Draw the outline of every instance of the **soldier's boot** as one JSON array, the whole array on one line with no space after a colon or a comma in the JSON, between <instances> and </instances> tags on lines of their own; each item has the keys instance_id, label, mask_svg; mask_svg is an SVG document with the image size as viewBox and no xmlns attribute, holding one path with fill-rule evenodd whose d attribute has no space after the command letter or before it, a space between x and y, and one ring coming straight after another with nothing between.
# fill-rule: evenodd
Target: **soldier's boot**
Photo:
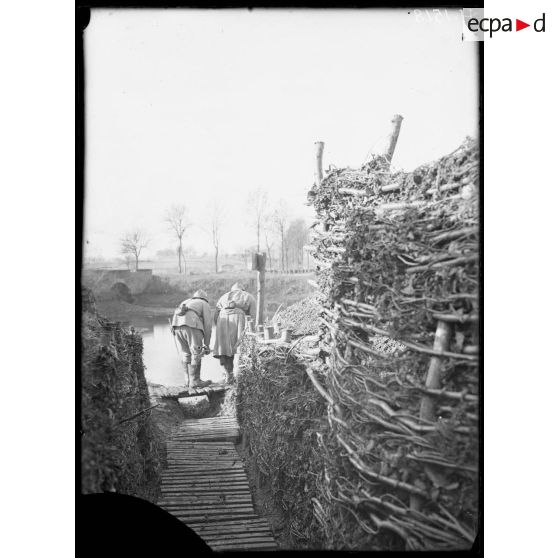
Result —
<instances>
[{"instance_id":1,"label":"soldier's boot","mask_svg":"<svg viewBox=\"0 0 558 558\"><path fill-rule=\"evenodd\" d=\"M226 383L230 385L234 383L235 378L233 373L234 365L233 357L227 357L227 359L225 363L226 379Z\"/></svg>"},{"instance_id":2,"label":"soldier's boot","mask_svg":"<svg viewBox=\"0 0 558 558\"><path fill-rule=\"evenodd\" d=\"M185 362L183 362L183 366L185 378L186 381L185 382L187 388L189 387L191 379L190 368L190 364Z\"/></svg>"},{"instance_id":3,"label":"soldier's boot","mask_svg":"<svg viewBox=\"0 0 558 558\"><path fill-rule=\"evenodd\" d=\"M201 369L201 363L197 364L192 366L191 377L193 376L193 381L190 382L190 387L197 388L202 388L208 386L213 382L210 380L203 381L200 379Z\"/></svg>"},{"instance_id":4,"label":"soldier's boot","mask_svg":"<svg viewBox=\"0 0 558 558\"><path fill-rule=\"evenodd\" d=\"M189 372L188 373L189 380L188 385L189 389L190 388L196 387L194 385L194 366L196 365L189 364L188 367Z\"/></svg>"}]
</instances>

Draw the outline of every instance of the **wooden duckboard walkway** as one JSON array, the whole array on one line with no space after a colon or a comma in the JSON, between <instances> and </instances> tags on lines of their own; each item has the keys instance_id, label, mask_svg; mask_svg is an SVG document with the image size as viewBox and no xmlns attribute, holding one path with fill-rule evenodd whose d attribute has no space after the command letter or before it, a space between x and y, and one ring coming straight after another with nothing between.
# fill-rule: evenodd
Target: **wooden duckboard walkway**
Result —
<instances>
[{"instance_id":1,"label":"wooden duckboard walkway","mask_svg":"<svg viewBox=\"0 0 558 558\"><path fill-rule=\"evenodd\" d=\"M230 417L211 417L213 418L193 419L184 420L175 431L172 439L182 441L205 441L209 442L214 441L221 441L236 442L239 438L240 431L236 418Z\"/></svg>"},{"instance_id":2,"label":"wooden duckboard walkway","mask_svg":"<svg viewBox=\"0 0 558 558\"><path fill-rule=\"evenodd\" d=\"M259 518L254 509L248 479L241 459L233 445L240 433L236 419L227 417L216 417L204 419L183 421L175 435L167 442L167 454L168 466L162 475L160 506L188 525L215 551L234 550L278 550L266 518Z\"/></svg>"}]
</instances>

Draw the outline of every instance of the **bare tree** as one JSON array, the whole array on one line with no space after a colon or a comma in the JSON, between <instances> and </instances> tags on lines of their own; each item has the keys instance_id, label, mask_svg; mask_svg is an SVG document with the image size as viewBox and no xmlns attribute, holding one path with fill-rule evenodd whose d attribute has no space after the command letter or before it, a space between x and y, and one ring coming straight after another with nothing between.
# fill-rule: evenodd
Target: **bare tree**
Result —
<instances>
[{"instance_id":1,"label":"bare tree","mask_svg":"<svg viewBox=\"0 0 558 558\"><path fill-rule=\"evenodd\" d=\"M273 264L272 251L274 244L275 229L274 216L274 211L269 211L264 215L263 230L263 235L267 252L268 266L269 270L273 268Z\"/></svg>"},{"instance_id":2,"label":"bare tree","mask_svg":"<svg viewBox=\"0 0 558 558\"><path fill-rule=\"evenodd\" d=\"M279 202L277 207L273 213L273 223L279 236L281 257L281 268L283 272L287 268L288 270L288 263L286 249L286 234L288 223L289 210L286 201L282 199Z\"/></svg>"},{"instance_id":3,"label":"bare tree","mask_svg":"<svg viewBox=\"0 0 558 558\"><path fill-rule=\"evenodd\" d=\"M256 247L258 254L260 251L260 244L267 207L268 196L266 191L261 187L255 190L254 190L249 193L247 202L248 206L248 212L251 218L251 223L256 234L257 243Z\"/></svg>"},{"instance_id":4,"label":"bare tree","mask_svg":"<svg viewBox=\"0 0 558 558\"><path fill-rule=\"evenodd\" d=\"M207 229L210 231L213 245L214 247L214 251L215 273L218 273L219 268L218 263L219 253L221 242L223 223L225 219L225 209L221 201L217 198L212 201L210 209L209 221Z\"/></svg>"},{"instance_id":5,"label":"bare tree","mask_svg":"<svg viewBox=\"0 0 558 558\"><path fill-rule=\"evenodd\" d=\"M134 258L135 262L135 271L138 271L139 267L139 260L142 250L149 244L149 240L144 232L138 229L131 231L124 234L120 241L121 253L126 257L127 255Z\"/></svg>"},{"instance_id":6,"label":"bare tree","mask_svg":"<svg viewBox=\"0 0 558 558\"><path fill-rule=\"evenodd\" d=\"M173 205L166 211L165 220L174 236L178 239L179 242L177 250L178 260L178 269L179 273L182 273L182 261L184 261L184 272L186 272L186 265L183 248L183 237L186 230L190 224L187 217L185 205Z\"/></svg>"},{"instance_id":7,"label":"bare tree","mask_svg":"<svg viewBox=\"0 0 558 558\"><path fill-rule=\"evenodd\" d=\"M298 218L291 222L286 232L286 241L288 246L287 251L293 256L293 264L295 261L298 268L303 267L304 247L309 237L308 228L303 218Z\"/></svg>"},{"instance_id":8,"label":"bare tree","mask_svg":"<svg viewBox=\"0 0 558 558\"><path fill-rule=\"evenodd\" d=\"M272 250L273 246L273 230L271 226L269 226L272 222L266 219L266 225L263 230L265 243L266 247L267 255L269 269L273 268Z\"/></svg>"}]
</instances>

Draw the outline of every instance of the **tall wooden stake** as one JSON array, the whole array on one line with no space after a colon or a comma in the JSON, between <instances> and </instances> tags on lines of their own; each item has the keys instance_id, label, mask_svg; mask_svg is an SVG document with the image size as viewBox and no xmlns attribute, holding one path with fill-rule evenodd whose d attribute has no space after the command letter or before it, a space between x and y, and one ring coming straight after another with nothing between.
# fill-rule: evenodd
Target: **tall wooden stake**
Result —
<instances>
[{"instance_id":1,"label":"tall wooden stake","mask_svg":"<svg viewBox=\"0 0 558 558\"><path fill-rule=\"evenodd\" d=\"M402 115L395 114L392 119L392 131L387 148L384 155L389 164L391 162L398 139L399 133L400 133L401 123L403 119Z\"/></svg>"},{"instance_id":2,"label":"tall wooden stake","mask_svg":"<svg viewBox=\"0 0 558 558\"><path fill-rule=\"evenodd\" d=\"M320 141L315 141L316 155L316 159L315 182L315 186L319 187L323 178L323 162L322 162L324 146L324 142Z\"/></svg>"},{"instance_id":3,"label":"tall wooden stake","mask_svg":"<svg viewBox=\"0 0 558 558\"><path fill-rule=\"evenodd\" d=\"M425 382L425 387L429 389L441 389L441 384L443 358L434 356L431 359ZM452 326L447 322L439 320L437 326L433 348L436 351L447 351L449 346L452 332ZM435 398L428 395L424 395L421 401L419 416L421 420L432 422L435 420ZM411 509L418 510L422 507L423 502L419 496L411 495L410 504ZM425 468L430 474L430 476L440 476L432 467L426 465Z\"/></svg>"},{"instance_id":4,"label":"tall wooden stake","mask_svg":"<svg viewBox=\"0 0 558 558\"><path fill-rule=\"evenodd\" d=\"M442 357L432 357L427 374L424 386L428 389L441 389ZM447 351L451 336L452 329L450 324L444 321L439 320L437 326L433 348L436 351ZM419 417L423 420L430 421L435 421L435 399L430 396L426 395L422 398Z\"/></svg>"},{"instance_id":5,"label":"tall wooden stake","mask_svg":"<svg viewBox=\"0 0 558 558\"><path fill-rule=\"evenodd\" d=\"M266 259L266 253L262 253L257 255L258 262L257 273L257 325L263 325L264 321L265 293L265 281Z\"/></svg>"}]
</instances>

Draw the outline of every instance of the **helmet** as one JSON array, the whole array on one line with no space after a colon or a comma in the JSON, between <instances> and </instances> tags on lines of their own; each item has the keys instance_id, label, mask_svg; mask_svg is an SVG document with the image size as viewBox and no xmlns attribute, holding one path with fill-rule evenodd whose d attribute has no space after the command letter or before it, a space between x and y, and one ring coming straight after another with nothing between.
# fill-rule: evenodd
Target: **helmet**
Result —
<instances>
[{"instance_id":1,"label":"helmet","mask_svg":"<svg viewBox=\"0 0 558 558\"><path fill-rule=\"evenodd\" d=\"M207 303L208 301L208 297L207 293L203 290L199 289L201 290L198 290L194 293L192 298L197 298L205 300Z\"/></svg>"}]
</instances>

